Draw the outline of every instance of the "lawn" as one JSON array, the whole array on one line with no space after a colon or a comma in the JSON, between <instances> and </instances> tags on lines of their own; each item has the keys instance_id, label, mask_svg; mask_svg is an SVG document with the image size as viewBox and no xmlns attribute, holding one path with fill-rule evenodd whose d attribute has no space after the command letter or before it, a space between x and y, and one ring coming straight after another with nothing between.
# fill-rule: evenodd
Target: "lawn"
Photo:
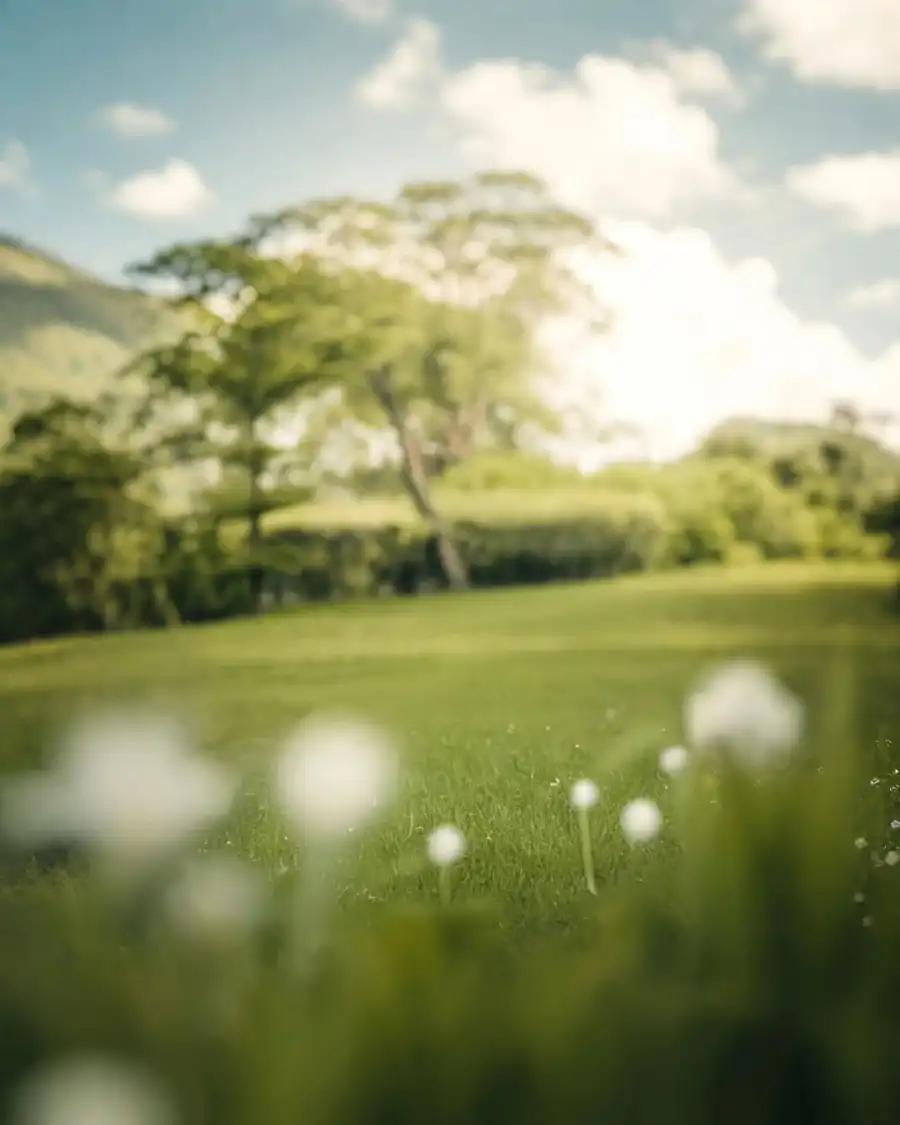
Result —
<instances>
[{"instance_id":1,"label":"lawn","mask_svg":"<svg viewBox=\"0 0 900 1125\"><path fill-rule=\"evenodd\" d=\"M827 722L836 669L854 691L853 733L867 743L900 736L900 618L886 611L896 573L886 565L772 565L741 570L710 569L624 578L606 583L301 608L261 618L167 632L67 639L0 650L0 705L4 772L35 762L40 748L75 709L109 700L149 701L177 707L196 719L208 749L246 770L247 788L219 844L260 864L272 877L297 863L297 851L265 796L265 774L283 736L311 709L348 709L389 726L402 743L405 770L402 797L384 821L354 840L340 867L336 892L348 914L370 915L382 905L433 899L438 888L425 859L425 836L434 825L454 821L467 836L470 852L458 869L454 893L459 901L491 902L511 929L535 934L575 926L591 907L581 872L577 829L567 800L571 781L586 775L599 782L603 798L592 823L600 884L660 875L672 850L665 831L648 849L630 850L618 828L618 811L627 799L650 795L666 810L670 795L655 765L660 749L680 741L682 699L704 668L734 656L751 656L769 664L809 705L813 733Z\"/></svg>"},{"instance_id":2,"label":"lawn","mask_svg":"<svg viewBox=\"0 0 900 1125\"><path fill-rule=\"evenodd\" d=\"M502 489L480 492L436 488L435 499L442 513L451 519L481 521L492 525L521 522L555 522L562 518L576 519L591 516L609 509L611 496L616 490L585 487L532 490ZM422 527L422 522L409 499L405 495L324 500L277 509L266 518L266 526L273 531L285 528L332 529L341 527L364 528L380 528L385 526ZM626 500L632 493L622 489L622 495Z\"/></svg>"}]
</instances>

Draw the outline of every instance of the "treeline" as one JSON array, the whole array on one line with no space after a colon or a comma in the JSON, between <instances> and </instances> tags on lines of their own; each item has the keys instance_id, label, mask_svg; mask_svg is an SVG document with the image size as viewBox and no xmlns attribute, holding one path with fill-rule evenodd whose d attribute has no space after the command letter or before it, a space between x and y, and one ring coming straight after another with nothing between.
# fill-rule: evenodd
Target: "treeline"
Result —
<instances>
[{"instance_id":1,"label":"treeline","mask_svg":"<svg viewBox=\"0 0 900 1125\"><path fill-rule=\"evenodd\" d=\"M409 595L448 586L435 533L425 525L328 528L287 527L262 533L252 555L238 525L223 512L209 511L174 521L165 518L134 454L105 443L97 411L60 403L21 418L9 443L0 477L0 637L4 642L75 631L173 625L250 613L262 606L358 597ZM511 503L504 518L456 520L449 526L472 586L497 586L610 577L617 574L707 563L740 564L765 559L869 559L888 556L899 526L897 460L873 440L836 428L749 427L716 430L694 455L669 465L619 464L586 478L543 459L512 454L475 457L435 494L482 497L494 490ZM558 515L530 516L529 507L548 495L560 499Z\"/></svg>"},{"instance_id":2,"label":"treeline","mask_svg":"<svg viewBox=\"0 0 900 1125\"><path fill-rule=\"evenodd\" d=\"M863 421L843 407L831 428L721 429L692 457L666 467L621 466L585 479L538 454L550 438L604 439L603 427L547 408L546 380L561 377L535 326L577 311L586 325L603 324L595 294L583 284L571 263L611 248L587 218L559 207L537 179L516 173L484 173L461 183L409 184L390 202L344 198L315 201L252 220L237 238L171 246L133 272L176 287L182 337L137 356L105 398L88 406L60 401L23 413L12 427L0 461L0 640L226 617L278 602L609 576L626 571L757 558L882 556L897 519L889 500L900 492L896 458L863 434ZM353 488L399 490L417 517L414 527L268 531L266 513L337 478ZM517 496L501 520L447 514L446 496L502 489ZM536 518L527 499L551 487L562 493L551 518Z\"/></svg>"}]
</instances>

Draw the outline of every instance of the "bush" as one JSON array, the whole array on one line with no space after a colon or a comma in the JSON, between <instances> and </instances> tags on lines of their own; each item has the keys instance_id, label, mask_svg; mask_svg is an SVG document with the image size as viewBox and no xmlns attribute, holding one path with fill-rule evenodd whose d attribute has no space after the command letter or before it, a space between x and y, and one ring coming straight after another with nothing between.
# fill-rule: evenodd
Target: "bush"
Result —
<instances>
[{"instance_id":1,"label":"bush","mask_svg":"<svg viewBox=\"0 0 900 1125\"><path fill-rule=\"evenodd\" d=\"M661 506L622 499L594 517L555 522L515 523L492 526L469 521L457 525L458 540L475 588L609 577L617 574L653 568L665 562L667 529ZM343 529L335 532L292 529L270 534L265 545L266 586L275 602L290 600L320 600L374 595L380 593L411 594L445 584L433 536L424 531L390 527L375 529Z\"/></svg>"},{"instance_id":2,"label":"bush","mask_svg":"<svg viewBox=\"0 0 900 1125\"><path fill-rule=\"evenodd\" d=\"M252 566L237 530L217 521L164 529L156 517L115 526L113 494L98 516L75 520L80 508L61 490L32 474L20 481L8 472L0 478L0 490L9 501L0 506L0 641L111 627L132 627L215 620L253 612L257 605L255 573L261 568L263 606L391 595L411 595L444 587L435 537L421 527L285 528L268 533ZM456 524L457 539L475 588L598 579L629 572L751 558L879 558L889 550L888 532L866 534L859 520L830 508L810 509L760 476L755 466L720 466L721 474L711 473L709 462L695 461L649 475L653 488L625 488L633 468L625 465L620 488L582 489L578 516L467 519ZM52 577L70 557L104 575L114 620L107 620L88 598L79 602ZM86 551L94 523L105 531L99 549ZM732 494L727 503L721 494L725 481Z\"/></svg>"},{"instance_id":3,"label":"bush","mask_svg":"<svg viewBox=\"0 0 900 1125\"><path fill-rule=\"evenodd\" d=\"M729 566L742 567L759 565L764 559L762 551L756 543L736 542L730 546L725 560Z\"/></svg>"},{"instance_id":4,"label":"bush","mask_svg":"<svg viewBox=\"0 0 900 1125\"><path fill-rule=\"evenodd\" d=\"M698 503L689 506L680 501L670 506L668 535L666 537L665 560L670 566L687 566L708 562L721 562L725 560L735 541L734 528L725 514L710 506Z\"/></svg>"}]
</instances>

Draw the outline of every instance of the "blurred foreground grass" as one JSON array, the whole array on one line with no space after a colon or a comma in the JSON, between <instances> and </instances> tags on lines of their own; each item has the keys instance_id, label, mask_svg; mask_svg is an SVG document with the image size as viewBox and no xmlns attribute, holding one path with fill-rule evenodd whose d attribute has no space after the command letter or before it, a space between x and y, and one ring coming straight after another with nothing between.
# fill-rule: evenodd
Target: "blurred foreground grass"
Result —
<instances>
[{"instance_id":1,"label":"blurred foreground grass","mask_svg":"<svg viewBox=\"0 0 900 1125\"><path fill-rule=\"evenodd\" d=\"M0 902L0 1093L10 1113L20 1112L23 1082L49 1082L46 1067L88 1053L113 1065L146 1066L178 1119L192 1123L504 1123L653 1125L893 1125L900 1115L900 864L895 749L900 735L900 621L886 613L893 573L885 567L769 567L742 571L684 572L604 584L305 609L261 619L173 632L50 642L0 652L0 696L6 773L35 763L48 736L77 708L126 698L178 707L195 718L207 749L245 770L248 780L230 822L203 847L252 860L277 904L253 935L204 939L172 931L156 883L111 898L83 875L11 873ZM284 736L305 713L343 707L392 727L405 746L403 791L385 819L353 840L328 875L344 919L318 963L293 957L304 923L292 903L310 872L267 793L266 774ZM808 705L809 735L793 768L760 778L723 768L664 781L656 766L660 749L682 741L682 704L701 671L736 656L750 656L771 668ZM111 1073L94 1075L89 1113L77 1070L58 1080L64 1112L22 1119L33 1125L167 1125L138 1089L110 1116ZM424 857L427 831L448 821L464 829L469 852L454 872L454 907L437 908L437 878ZM586 895L568 786L584 775L601 785L601 803L590 817L600 894ZM657 799L665 819L662 835L642 848L629 847L617 825L621 805L639 795Z\"/></svg>"}]
</instances>

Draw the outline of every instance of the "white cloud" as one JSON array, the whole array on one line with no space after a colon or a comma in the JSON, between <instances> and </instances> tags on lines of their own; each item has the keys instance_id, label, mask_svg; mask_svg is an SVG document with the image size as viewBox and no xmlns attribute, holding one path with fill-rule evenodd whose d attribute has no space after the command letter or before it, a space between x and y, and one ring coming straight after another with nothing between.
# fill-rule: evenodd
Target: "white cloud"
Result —
<instances>
[{"instance_id":1,"label":"white cloud","mask_svg":"<svg viewBox=\"0 0 900 1125\"><path fill-rule=\"evenodd\" d=\"M889 152L871 152L845 156L829 156L814 164L794 167L788 170L787 187L795 194L814 204L839 211L847 223L860 232L873 232L893 227L900 227L900 149Z\"/></svg>"},{"instance_id":2,"label":"white cloud","mask_svg":"<svg viewBox=\"0 0 900 1125\"><path fill-rule=\"evenodd\" d=\"M391 17L394 11L394 0L332 0L333 5L348 17L358 22L372 24L382 23Z\"/></svg>"},{"instance_id":3,"label":"white cloud","mask_svg":"<svg viewBox=\"0 0 900 1125\"><path fill-rule=\"evenodd\" d=\"M98 116L103 125L124 138L136 138L165 135L172 132L175 127L174 122L158 109L126 102L107 105L101 109Z\"/></svg>"},{"instance_id":4,"label":"white cloud","mask_svg":"<svg viewBox=\"0 0 900 1125\"><path fill-rule=\"evenodd\" d=\"M608 334L590 338L576 322L563 320L547 328L547 341L559 378L558 400L586 404L601 422L619 421L637 427L644 436L638 447L619 446L615 453L671 457L687 452L715 424L733 415L826 421L836 400L852 400L869 413L895 408L900 377L900 343L873 359L863 354L837 324L804 319L782 301L775 267L764 258L727 262L708 233L696 228L661 230L650 223L669 218L677 205L719 196L739 196L743 190L720 160L718 127L705 109L687 100L687 93L733 93L736 85L711 52L674 52L658 45L657 66L639 66L620 58L586 55L568 77L516 60L484 60L440 80L438 105L462 149L482 167L520 167L541 174L560 200L599 216L606 234L626 252L583 262L584 273L614 318ZM585 464L610 456L611 447L573 447L569 451ZM876 212L883 219L888 202L885 194Z\"/></svg>"},{"instance_id":5,"label":"white cloud","mask_svg":"<svg viewBox=\"0 0 900 1125\"><path fill-rule=\"evenodd\" d=\"M579 341L572 325L561 323L549 332L557 347L557 359L569 374L568 396L596 402L600 417L634 423L644 432L641 451L655 457L676 456L690 449L715 424L728 416L741 415L800 420L826 420L834 400L849 399L868 411L896 409L900 370L900 343L876 359L866 358L835 324L803 320L780 299L776 269L762 258L728 263L707 233L695 228L662 232L638 222L612 224L607 233L627 251L623 256L595 259L585 272L615 316L611 332L590 342Z\"/></svg>"},{"instance_id":6,"label":"white cloud","mask_svg":"<svg viewBox=\"0 0 900 1125\"><path fill-rule=\"evenodd\" d=\"M160 169L143 171L120 183L111 193L110 202L117 208L142 218L153 219L169 219L185 217L203 209L212 202L213 197L195 167L184 160L172 159Z\"/></svg>"},{"instance_id":7,"label":"white cloud","mask_svg":"<svg viewBox=\"0 0 900 1125\"><path fill-rule=\"evenodd\" d=\"M407 28L388 55L357 83L356 94L361 101L377 109L407 109L439 83L442 73L440 54L440 31L434 24L424 19L417 18L409 21Z\"/></svg>"},{"instance_id":8,"label":"white cloud","mask_svg":"<svg viewBox=\"0 0 900 1125\"><path fill-rule=\"evenodd\" d=\"M31 162L29 153L24 143L12 138L0 151L0 189L8 189L26 193L31 183Z\"/></svg>"},{"instance_id":9,"label":"white cloud","mask_svg":"<svg viewBox=\"0 0 900 1125\"><path fill-rule=\"evenodd\" d=\"M846 303L856 307L881 309L895 307L900 308L900 278L885 278L870 284L857 287L848 294Z\"/></svg>"},{"instance_id":10,"label":"white cloud","mask_svg":"<svg viewBox=\"0 0 900 1125\"><path fill-rule=\"evenodd\" d=\"M663 217L680 205L698 200L742 195L742 189L720 158L718 127L703 107L685 102L673 75L657 66L637 66L621 58L587 55L578 62L574 74L561 77L541 65L505 60L479 62L445 80L440 94L444 111L457 130L465 153L481 164L521 168L539 173L565 203L602 213L651 218Z\"/></svg>"},{"instance_id":11,"label":"white cloud","mask_svg":"<svg viewBox=\"0 0 900 1125\"><path fill-rule=\"evenodd\" d=\"M706 48L680 49L663 42L653 43L653 51L661 66L671 77L677 88L682 92L710 96L721 96L736 100L740 93L736 82L721 56Z\"/></svg>"},{"instance_id":12,"label":"white cloud","mask_svg":"<svg viewBox=\"0 0 900 1125\"><path fill-rule=\"evenodd\" d=\"M784 63L803 81L885 90L900 90L900 4L895 0L747 0L740 24L743 30L762 37L766 54L770 59Z\"/></svg>"}]
</instances>

